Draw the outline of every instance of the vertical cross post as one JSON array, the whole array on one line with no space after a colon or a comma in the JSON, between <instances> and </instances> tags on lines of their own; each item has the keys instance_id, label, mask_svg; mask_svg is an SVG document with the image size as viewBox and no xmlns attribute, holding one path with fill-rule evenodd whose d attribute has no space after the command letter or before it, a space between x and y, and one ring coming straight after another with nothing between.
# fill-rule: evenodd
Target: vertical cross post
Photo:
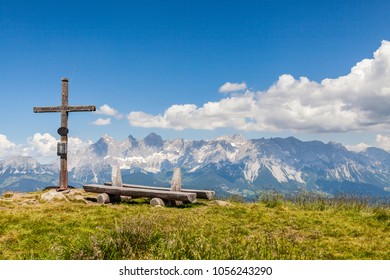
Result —
<instances>
[{"instance_id":1,"label":"vertical cross post","mask_svg":"<svg viewBox=\"0 0 390 280\"><path fill-rule=\"evenodd\" d=\"M61 110L61 127L68 128L68 111L64 109L68 107L68 79L63 77L62 82L62 106L63 110ZM67 147L65 153L60 155L60 184L59 188L60 190L64 190L68 188L68 180L67 159ZM61 142L65 143L66 147L68 143L68 138L67 134L65 135L61 135Z\"/></svg>"},{"instance_id":2,"label":"vertical cross post","mask_svg":"<svg viewBox=\"0 0 390 280\"><path fill-rule=\"evenodd\" d=\"M80 112L95 111L96 107L92 105L84 106L69 106L68 101L68 78L62 78L62 95L61 106L41 107L34 107L33 109L34 113L55 112L61 112L61 127L57 130L61 137L59 145L57 148L59 150L61 146L62 151L57 151L57 153L60 157L60 167L59 190L62 191L68 189L68 178L67 159L67 155L68 147L67 149L68 139L68 112Z\"/></svg>"}]
</instances>

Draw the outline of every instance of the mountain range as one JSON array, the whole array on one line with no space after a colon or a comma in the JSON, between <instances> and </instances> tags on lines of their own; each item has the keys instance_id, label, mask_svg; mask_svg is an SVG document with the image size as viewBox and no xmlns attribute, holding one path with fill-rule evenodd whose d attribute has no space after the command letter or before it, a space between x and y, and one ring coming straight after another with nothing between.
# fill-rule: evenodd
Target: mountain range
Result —
<instances>
[{"instance_id":1,"label":"mountain range","mask_svg":"<svg viewBox=\"0 0 390 280\"><path fill-rule=\"evenodd\" d=\"M122 171L123 182L136 184L169 186L174 167L181 167L183 187L215 190L218 196L240 195L249 200L255 198L264 190L274 190L284 193L293 193L305 190L329 194L345 193L365 196L390 197L390 153L378 148L368 148L361 152L351 152L342 145L334 142L325 143L318 141L301 141L293 137L264 139L246 139L240 135L224 136L211 140L186 140L182 139L164 140L153 132L141 140L130 136L123 141L117 141L106 134L83 151L69 152L68 159L69 180L71 185L79 187L86 183L102 183L110 180L112 166L119 165ZM58 163L45 165L30 157L15 156L0 161L0 192L7 190L30 191L58 184Z\"/></svg>"}]
</instances>

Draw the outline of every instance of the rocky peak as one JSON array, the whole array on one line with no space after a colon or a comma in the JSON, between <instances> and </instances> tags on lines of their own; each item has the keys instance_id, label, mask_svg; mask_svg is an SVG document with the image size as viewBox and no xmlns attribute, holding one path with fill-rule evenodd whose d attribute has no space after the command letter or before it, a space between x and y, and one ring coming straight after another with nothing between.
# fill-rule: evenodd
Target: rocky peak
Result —
<instances>
[{"instance_id":1,"label":"rocky peak","mask_svg":"<svg viewBox=\"0 0 390 280\"><path fill-rule=\"evenodd\" d=\"M161 148L163 146L164 142L161 136L154 133L151 133L142 140L145 145L147 146Z\"/></svg>"},{"instance_id":2,"label":"rocky peak","mask_svg":"<svg viewBox=\"0 0 390 280\"><path fill-rule=\"evenodd\" d=\"M38 167L40 167L40 165L38 161L31 157L23 156L12 156L3 162L3 166L11 166L17 168L15 167L26 169L34 169Z\"/></svg>"}]
</instances>

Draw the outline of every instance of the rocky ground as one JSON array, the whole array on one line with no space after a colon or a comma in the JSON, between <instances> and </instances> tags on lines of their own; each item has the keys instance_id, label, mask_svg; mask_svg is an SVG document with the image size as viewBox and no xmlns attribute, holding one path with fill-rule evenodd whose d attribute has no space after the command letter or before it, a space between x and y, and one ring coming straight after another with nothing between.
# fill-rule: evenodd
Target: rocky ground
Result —
<instances>
[{"instance_id":1,"label":"rocky ground","mask_svg":"<svg viewBox=\"0 0 390 280\"><path fill-rule=\"evenodd\" d=\"M96 202L96 197L94 194L88 193L81 189L71 189L67 191L59 192L58 193L55 189L51 189L40 192L29 193L11 192L9 191L4 193L0 198L1 201L5 202L9 202L15 205L23 206L30 205L59 201L70 202L78 202L86 204Z\"/></svg>"}]
</instances>

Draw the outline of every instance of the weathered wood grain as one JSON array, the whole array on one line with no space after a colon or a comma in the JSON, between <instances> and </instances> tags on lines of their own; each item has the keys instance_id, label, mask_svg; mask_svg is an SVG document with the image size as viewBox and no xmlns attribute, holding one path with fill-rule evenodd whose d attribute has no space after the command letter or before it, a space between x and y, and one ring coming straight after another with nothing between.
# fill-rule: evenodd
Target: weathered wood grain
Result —
<instances>
[{"instance_id":1,"label":"weathered wood grain","mask_svg":"<svg viewBox=\"0 0 390 280\"><path fill-rule=\"evenodd\" d=\"M166 200L179 200L185 202L195 202L197 197L196 193L179 192L154 190L137 188L121 187L109 186L93 184L83 185L84 190L88 192L101 193L106 193L110 195L117 195L130 196L133 198L140 198L142 197L153 198L157 197Z\"/></svg>"},{"instance_id":2,"label":"weathered wood grain","mask_svg":"<svg viewBox=\"0 0 390 280\"><path fill-rule=\"evenodd\" d=\"M214 198L215 194L215 191L207 190L187 189L181 189L181 192L188 193L196 193L197 197L197 198L201 198L210 200ZM122 184L123 187L130 188L136 188L150 190L164 191L168 191L169 193L170 189L169 188L159 187L149 186L130 184ZM111 182L105 182L104 185L109 186L113 185L112 184Z\"/></svg>"},{"instance_id":3,"label":"weathered wood grain","mask_svg":"<svg viewBox=\"0 0 390 280\"><path fill-rule=\"evenodd\" d=\"M60 112L64 111L69 112L87 112L96 111L96 107L92 105L88 105L84 106L49 106L37 107L33 107L33 112L36 113L41 113Z\"/></svg>"},{"instance_id":4,"label":"weathered wood grain","mask_svg":"<svg viewBox=\"0 0 390 280\"><path fill-rule=\"evenodd\" d=\"M97 198L97 202L101 204L106 204L110 203L110 199L108 194L106 193L102 193L98 195Z\"/></svg>"}]
</instances>

